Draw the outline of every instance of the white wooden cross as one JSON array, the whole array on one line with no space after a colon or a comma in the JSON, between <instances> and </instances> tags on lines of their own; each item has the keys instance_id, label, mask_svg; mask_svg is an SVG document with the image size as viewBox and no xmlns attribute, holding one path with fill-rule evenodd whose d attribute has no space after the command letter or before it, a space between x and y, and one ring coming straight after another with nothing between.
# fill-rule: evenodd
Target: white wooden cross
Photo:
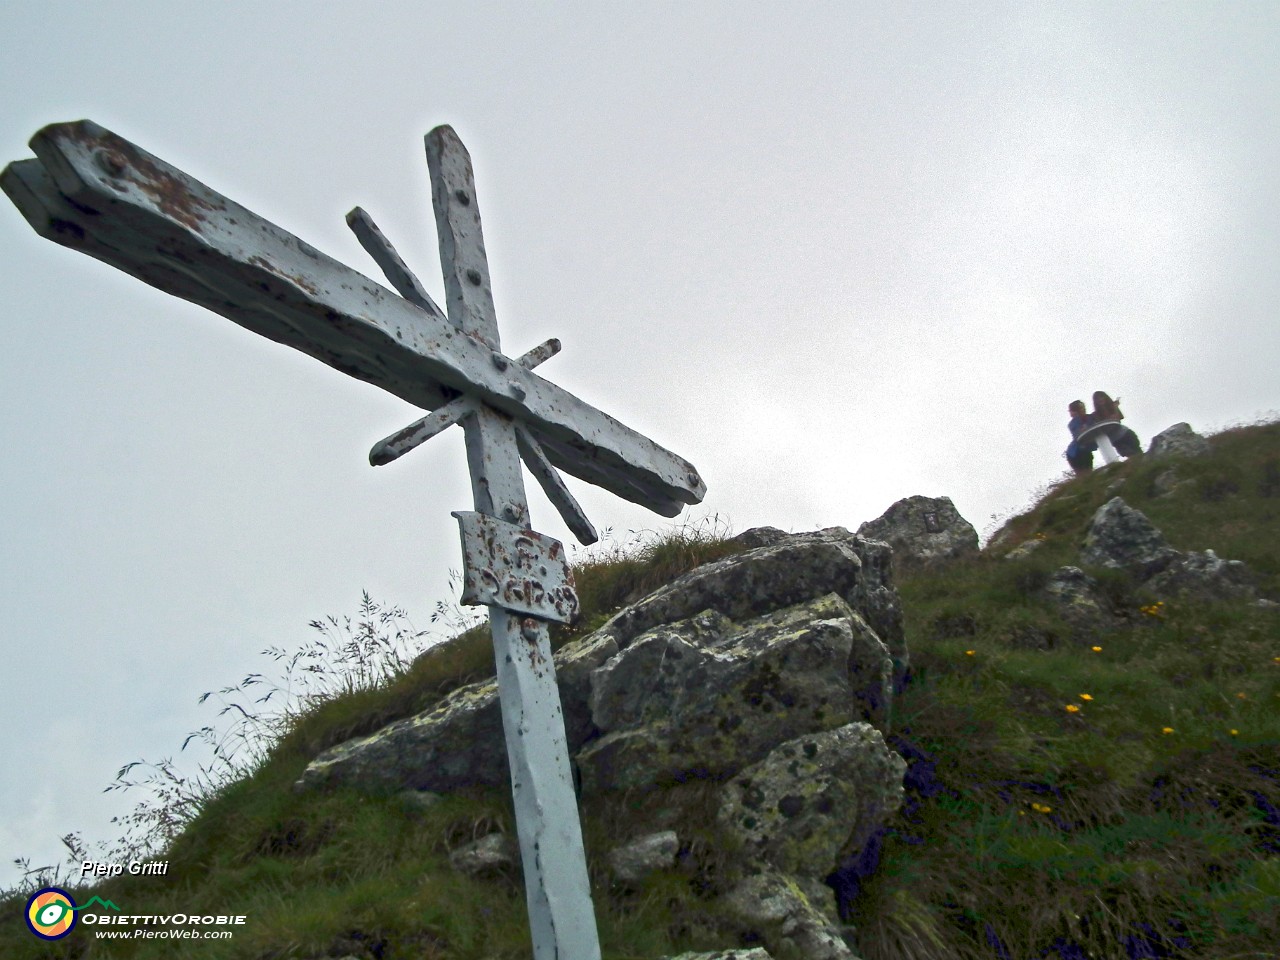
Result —
<instances>
[{"instance_id":1,"label":"white wooden cross","mask_svg":"<svg viewBox=\"0 0 1280 960\"><path fill-rule=\"evenodd\" d=\"M559 341L551 340L514 359L502 354L469 155L451 127L438 127L425 138L448 310L441 311L366 213L355 208L347 222L398 292L398 296L90 120L44 127L30 142L37 159L11 162L0 176L0 185L40 236L76 249L431 411L427 416L373 447L370 463L386 464L456 422L464 425L475 511L458 513L464 556L464 602L489 608L535 959L598 960L600 952L546 623L573 620L578 603L561 544L531 529L520 463L523 459L572 532L584 543L595 542L596 533L557 473L558 468L668 517L701 500L706 487L691 464L531 372L559 350Z\"/></svg>"}]
</instances>

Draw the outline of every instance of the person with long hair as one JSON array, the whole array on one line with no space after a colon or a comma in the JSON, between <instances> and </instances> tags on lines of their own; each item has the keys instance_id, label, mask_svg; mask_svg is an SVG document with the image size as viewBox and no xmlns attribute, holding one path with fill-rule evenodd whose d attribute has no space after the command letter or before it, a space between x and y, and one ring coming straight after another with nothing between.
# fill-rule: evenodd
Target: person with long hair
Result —
<instances>
[{"instance_id":1,"label":"person with long hair","mask_svg":"<svg viewBox=\"0 0 1280 960\"><path fill-rule=\"evenodd\" d=\"M1119 405L1119 398L1113 399L1104 391L1095 391L1092 396L1094 409L1091 418L1091 423L1112 422L1119 422L1125 419ZM1128 427L1124 427L1110 438L1117 453L1126 459L1141 453L1141 443L1135 432Z\"/></svg>"},{"instance_id":2,"label":"person with long hair","mask_svg":"<svg viewBox=\"0 0 1280 960\"><path fill-rule=\"evenodd\" d=\"M1114 400L1106 393L1101 391L1095 391L1092 396L1094 408L1092 416L1093 423L1124 420L1123 414L1120 409L1118 399Z\"/></svg>"}]
</instances>

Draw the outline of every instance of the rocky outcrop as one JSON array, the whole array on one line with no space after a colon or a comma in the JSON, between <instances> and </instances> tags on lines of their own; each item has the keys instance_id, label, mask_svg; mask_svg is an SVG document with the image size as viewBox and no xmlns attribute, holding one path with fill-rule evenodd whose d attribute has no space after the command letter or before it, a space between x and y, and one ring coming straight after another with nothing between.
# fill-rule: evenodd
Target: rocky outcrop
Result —
<instances>
[{"instance_id":1,"label":"rocky outcrop","mask_svg":"<svg viewBox=\"0 0 1280 960\"><path fill-rule=\"evenodd\" d=\"M556 652L555 661L568 743L584 799L658 792L664 812L625 827L612 850L602 851L616 880L630 884L675 864L682 839L711 827L730 852L724 906L780 960L852 959L835 919L834 893L823 881L874 835L901 803L905 762L886 744L893 695L908 666L899 600L890 575L890 547L837 528L795 535L764 528L742 535L745 552L698 567L618 612L599 629ZM493 681L457 689L429 711L325 752L308 766L301 789L342 781L372 790L452 792L464 786L507 782L505 746L496 686ZM503 870L510 849L501 838L487 839L456 853L459 870ZM707 794L717 815L713 824L674 798Z\"/></svg>"},{"instance_id":2,"label":"rocky outcrop","mask_svg":"<svg viewBox=\"0 0 1280 960\"><path fill-rule=\"evenodd\" d=\"M1142 580L1147 579L1165 568L1179 557L1179 553L1171 548L1155 525L1141 512L1128 506L1122 498L1114 497L1097 510L1090 523L1081 553L1081 560L1087 565L1126 570Z\"/></svg>"},{"instance_id":3,"label":"rocky outcrop","mask_svg":"<svg viewBox=\"0 0 1280 960\"><path fill-rule=\"evenodd\" d=\"M699 567L619 612L595 632L557 652L555 662L568 743L588 792L689 778L726 778L764 756L778 742L860 720L888 728L893 691L908 667L899 602L891 581L888 547L834 528L816 533L785 535L767 545ZM506 782L505 743L495 680L457 689L430 710L324 752L309 765L299 784L305 788L332 782L356 783L373 790L414 789L448 793L469 785Z\"/></svg>"},{"instance_id":4,"label":"rocky outcrop","mask_svg":"<svg viewBox=\"0 0 1280 960\"><path fill-rule=\"evenodd\" d=\"M407 789L448 793L467 786L499 784L507 780L507 756L496 680L459 687L427 712L394 723L368 736L352 739L323 753L310 763L298 784L304 788L338 781L362 784L373 790ZM590 672L618 651L616 645L609 636L592 635L582 642L561 650L555 659L568 741L572 749L583 742L594 730L586 705L590 689Z\"/></svg>"},{"instance_id":5,"label":"rocky outcrop","mask_svg":"<svg viewBox=\"0 0 1280 960\"><path fill-rule=\"evenodd\" d=\"M773 528L756 528L738 536L741 542L761 544L751 550L696 568L615 615L599 632L612 637L621 649L646 629L688 618L710 608L733 620L751 618L830 593L839 595L861 616L889 648L899 674L904 673L907 665L900 601L892 585L891 552L886 544L872 541L838 526L811 533L786 534Z\"/></svg>"},{"instance_id":6,"label":"rocky outcrop","mask_svg":"<svg viewBox=\"0 0 1280 960\"><path fill-rule=\"evenodd\" d=\"M690 778L720 780L765 756L771 748L799 733L826 731L849 722L858 707L850 661L856 634L865 644L860 653L873 659L857 666L875 679L863 704L865 714L884 719L891 694L891 660L887 649L842 598L832 593L738 625L713 612L646 631L592 674L591 716L601 734L580 749L577 758L584 793L682 782Z\"/></svg>"},{"instance_id":7,"label":"rocky outcrop","mask_svg":"<svg viewBox=\"0 0 1280 960\"><path fill-rule=\"evenodd\" d=\"M1169 458L1199 456L1210 452L1210 444L1205 438L1195 433L1187 423L1183 422L1174 425L1153 437L1148 450L1148 456L1159 458Z\"/></svg>"},{"instance_id":8,"label":"rocky outcrop","mask_svg":"<svg viewBox=\"0 0 1280 960\"><path fill-rule=\"evenodd\" d=\"M1146 516L1117 497L1102 506L1092 518L1080 557L1085 564L1125 570L1134 576L1147 591L1158 597L1180 597L1208 601L1239 599L1251 600L1257 597L1255 578L1243 562L1219 559L1212 550L1182 553L1169 546L1162 534Z\"/></svg>"},{"instance_id":9,"label":"rocky outcrop","mask_svg":"<svg viewBox=\"0 0 1280 960\"><path fill-rule=\"evenodd\" d=\"M1182 596L1206 601L1229 600L1254 600L1257 596L1256 578L1242 561L1220 559L1211 549L1203 552L1188 552L1178 561L1147 581L1146 588L1158 596Z\"/></svg>"},{"instance_id":10,"label":"rocky outcrop","mask_svg":"<svg viewBox=\"0 0 1280 960\"><path fill-rule=\"evenodd\" d=\"M979 540L975 528L962 517L948 497L933 498L914 496L896 502L879 518L863 523L857 530L859 536L887 543L892 547L895 559L900 563L928 563L977 554Z\"/></svg>"},{"instance_id":11,"label":"rocky outcrop","mask_svg":"<svg viewBox=\"0 0 1280 960\"><path fill-rule=\"evenodd\" d=\"M326 751L309 764L298 784L301 789L338 781L368 784L376 789L406 789L447 793L468 785L502 782L506 775L506 751L496 681L459 688L426 713L391 724L369 736L353 739Z\"/></svg>"}]
</instances>

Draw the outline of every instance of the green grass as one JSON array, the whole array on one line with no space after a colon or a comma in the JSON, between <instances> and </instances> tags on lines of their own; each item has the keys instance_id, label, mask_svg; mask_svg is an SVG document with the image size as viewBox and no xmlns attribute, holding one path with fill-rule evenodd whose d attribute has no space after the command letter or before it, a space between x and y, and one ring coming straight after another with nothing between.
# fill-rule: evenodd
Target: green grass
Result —
<instances>
[{"instance_id":1,"label":"green grass","mask_svg":"<svg viewBox=\"0 0 1280 960\"><path fill-rule=\"evenodd\" d=\"M1174 465L1180 484L1170 496L1154 495L1169 462L1133 461L1051 485L982 555L941 568L906 571L900 583L913 676L896 705L892 742L909 760L907 803L886 825L876 870L859 880L846 905L864 960L1177 957L1213 960L1275 958L1280 937L1280 613L1239 604L1200 604L1168 599L1162 607L1124 574L1091 569L1118 615L1115 628L1087 636L1063 621L1041 591L1056 568L1074 564L1092 512L1116 494L1147 514L1178 550L1213 550L1251 565L1264 595L1280 598L1280 423L1230 430L1211 438L1212 455ZM0 956L20 958L115 957L307 958L325 956L494 960L529 956L528 931L519 877L467 879L448 866L448 851L495 828L513 831L505 790L476 790L421 810L396 797L371 797L345 790L298 794L289 787L316 751L424 708L458 685L493 674L488 633L475 629L428 651L371 688L326 700L291 718L279 742L251 774L213 790L168 850L168 877L115 879L92 890L134 911L236 912L250 918L231 941L98 943L80 930L56 945L41 944L21 924L23 897L0 898ZM604 954L609 960L648 960L684 950L735 947L740 930L720 914L715 897L732 881L732 858L715 833L714 794L705 784L594 800L584 809L584 832ZM704 527L600 550L575 564L584 616L576 628L554 631L556 647L601 623L616 609L691 567L734 550L720 527ZM697 827L678 866L630 890L611 882L601 858L621 826L662 809ZM1043 545L1023 561L1005 561L1004 552L1036 536Z\"/></svg>"},{"instance_id":2,"label":"green grass","mask_svg":"<svg viewBox=\"0 0 1280 960\"><path fill-rule=\"evenodd\" d=\"M1155 497L1155 479L1171 462L1134 461L1058 483L1025 513L1008 521L996 548L961 564L913 575L900 584L915 676L896 709L899 736L927 756L912 758L916 787L886 834L881 868L866 883L851 911L865 958L1079 956L1068 943L1099 957L1275 958L1280 940L1280 911L1275 910L1280 847L1280 615L1239 604L1200 604L1170 600L1159 607L1123 574L1090 569L1121 616L1118 627L1090 637L1075 636L1039 592L1055 568L1079 563L1078 550L1092 512L1116 494L1148 515L1178 550L1206 550L1250 563L1266 596L1280 594L1280 424L1266 424L1214 436L1212 456L1174 466L1184 484L1168 497ZM1005 561L1003 553L1034 536L1044 541L1026 560Z\"/></svg>"}]
</instances>

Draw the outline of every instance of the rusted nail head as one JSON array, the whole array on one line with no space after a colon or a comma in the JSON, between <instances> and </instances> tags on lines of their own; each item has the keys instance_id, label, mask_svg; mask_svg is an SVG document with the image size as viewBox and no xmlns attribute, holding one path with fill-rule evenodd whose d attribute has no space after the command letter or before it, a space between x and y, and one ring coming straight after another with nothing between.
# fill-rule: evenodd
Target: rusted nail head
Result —
<instances>
[{"instance_id":1,"label":"rusted nail head","mask_svg":"<svg viewBox=\"0 0 1280 960\"><path fill-rule=\"evenodd\" d=\"M491 355L492 362L495 368L499 370L505 370L508 366L507 358L501 354L495 351Z\"/></svg>"},{"instance_id":2,"label":"rusted nail head","mask_svg":"<svg viewBox=\"0 0 1280 960\"><path fill-rule=\"evenodd\" d=\"M690 484L697 485L700 481L699 477L695 472L690 472L687 476L688 481Z\"/></svg>"},{"instance_id":3,"label":"rusted nail head","mask_svg":"<svg viewBox=\"0 0 1280 960\"><path fill-rule=\"evenodd\" d=\"M95 155L95 160L100 169L111 177L119 177L127 167L127 160L118 151L104 148L97 151Z\"/></svg>"},{"instance_id":4,"label":"rusted nail head","mask_svg":"<svg viewBox=\"0 0 1280 960\"><path fill-rule=\"evenodd\" d=\"M482 282L482 277L479 271L473 268L466 271L466 278L474 285L479 286Z\"/></svg>"},{"instance_id":5,"label":"rusted nail head","mask_svg":"<svg viewBox=\"0 0 1280 960\"><path fill-rule=\"evenodd\" d=\"M509 385L511 393L516 399L523 400L526 395L526 390L522 385L516 382L512 381Z\"/></svg>"},{"instance_id":6,"label":"rusted nail head","mask_svg":"<svg viewBox=\"0 0 1280 960\"><path fill-rule=\"evenodd\" d=\"M458 202L465 206L469 206L471 199L468 193L462 189L456 190L454 195Z\"/></svg>"}]
</instances>

